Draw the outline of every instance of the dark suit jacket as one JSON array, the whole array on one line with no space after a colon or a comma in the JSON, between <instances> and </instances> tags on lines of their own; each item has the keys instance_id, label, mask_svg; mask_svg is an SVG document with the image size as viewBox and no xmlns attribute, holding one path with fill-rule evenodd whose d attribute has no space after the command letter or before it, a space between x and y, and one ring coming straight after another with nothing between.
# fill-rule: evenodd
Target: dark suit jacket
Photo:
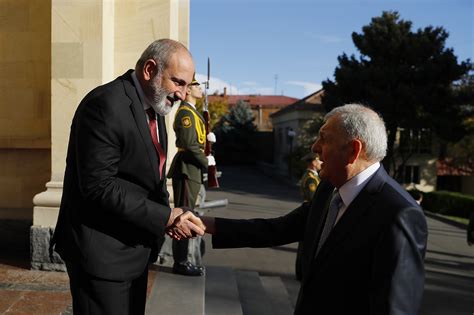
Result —
<instances>
[{"instance_id":1,"label":"dark suit jacket","mask_svg":"<svg viewBox=\"0 0 474 315\"><path fill-rule=\"evenodd\" d=\"M169 218L170 212L164 168L160 181L159 160L153 144L142 103L140 101L129 70L124 75L109 83L96 88L85 97L77 108L71 127L63 192L59 216L52 243L62 258L81 265L88 273L101 278L115 280L130 280L142 274L149 262L151 250L157 255L157 242L163 237L165 226ZM163 117L158 117L160 140L166 153L167 149L165 123Z\"/></svg>"},{"instance_id":2,"label":"dark suit jacket","mask_svg":"<svg viewBox=\"0 0 474 315\"><path fill-rule=\"evenodd\" d=\"M417 314L421 302L424 283L424 259L427 237L427 227L423 212L413 199L380 167L361 192L353 201L332 231L317 257L314 257L321 230L323 209L329 201L333 188L328 182L322 181L310 205L307 203L282 217L271 219L240 220L216 219L216 233L213 237L214 248L237 247L257 247L276 246L301 240L304 242L302 261L302 282L296 307L295 314Z\"/></svg>"}]
</instances>

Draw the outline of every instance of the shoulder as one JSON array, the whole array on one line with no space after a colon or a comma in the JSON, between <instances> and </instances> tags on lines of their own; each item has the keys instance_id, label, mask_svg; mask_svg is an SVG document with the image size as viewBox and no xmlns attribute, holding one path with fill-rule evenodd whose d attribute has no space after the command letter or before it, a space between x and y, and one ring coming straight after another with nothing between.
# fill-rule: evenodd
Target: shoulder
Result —
<instances>
[{"instance_id":1,"label":"shoulder","mask_svg":"<svg viewBox=\"0 0 474 315\"><path fill-rule=\"evenodd\" d=\"M388 177L380 192L380 197L378 198L384 199L390 204L397 208L401 208L410 207L419 208L421 211L421 208L416 202L410 194L399 184L395 180L390 177Z\"/></svg>"},{"instance_id":2,"label":"shoulder","mask_svg":"<svg viewBox=\"0 0 474 315\"><path fill-rule=\"evenodd\" d=\"M191 109L188 105L183 105L182 103L178 109L175 116L175 124L182 126L186 128L191 128L194 123L194 117L193 113Z\"/></svg>"},{"instance_id":3,"label":"shoulder","mask_svg":"<svg viewBox=\"0 0 474 315\"><path fill-rule=\"evenodd\" d=\"M381 223L380 227L385 230L387 226L396 226L400 229L413 231L409 233L420 233L420 237L426 233L426 219L422 209L406 191L406 190L390 177L387 177L386 181L378 192L373 197L373 206L371 212L373 216L378 218L377 221Z\"/></svg>"},{"instance_id":4,"label":"shoulder","mask_svg":"<svg viewBox=\"0 0 474 315\"><path fill-rule=\"evenodd\" d=\"M135 87L131 83L124 79L124 76L122 76L110 82L103 85L97 87L90 91L83 99L81 103L92 104L96 104L103 107L112 106L117 106L117 104L124 104L122 103L130 104L131 101L129 97L126 95L125 90L126 85L130 85L130 88L135 89Z\"/></svg>"},{"instance_id":5,"label":"shoulder","mask_svg":"<svg viewBox=\"0 0 474 315\"><path fill-rule=\"evenodd\" d=\"M178 107L178 108L176 112L176 117L188 116L192 116L193 112L192 113L192 109L190 106L183 103Z\"/></svg>"}]
</instances>

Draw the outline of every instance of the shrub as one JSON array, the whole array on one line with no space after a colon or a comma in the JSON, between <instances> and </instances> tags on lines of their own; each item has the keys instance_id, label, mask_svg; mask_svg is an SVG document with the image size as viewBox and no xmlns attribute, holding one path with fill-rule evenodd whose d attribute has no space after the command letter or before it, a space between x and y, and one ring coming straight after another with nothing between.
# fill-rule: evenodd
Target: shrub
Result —
<instances>
[{"instance_id":1,"label":"shrub","mask_svg":"<svg viewBox=\"0 0 474 315\"><path fill-rule=\"evenodd\" d=\"M435 192L425 193L423 199L421 206L426 210L444 215L448 215L460 217L465 218L469 218L470 213L474 211L474 196L470 195L467 195L455 192L445 191L433 191Z\"/></svg>"}]
</instances>

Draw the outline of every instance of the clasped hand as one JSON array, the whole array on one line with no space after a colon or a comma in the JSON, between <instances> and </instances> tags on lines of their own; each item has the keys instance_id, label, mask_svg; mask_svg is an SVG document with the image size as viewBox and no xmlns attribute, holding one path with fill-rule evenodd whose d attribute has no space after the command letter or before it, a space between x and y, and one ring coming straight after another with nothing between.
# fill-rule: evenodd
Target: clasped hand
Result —
<instances>
[{"instance_id":1,"label":"clasped hand","mask_svg":"<svg viewBox=\"0 0 474 315\"><path fill-rule=\"evenodd\" d=\"M167 234L174 239L178 240L190 238L200 235L200 236L204 235L206 228L200 218L194 215L192 211L184 211L180 208L174 208L171 215L169 224L166 229Z\"/></svg>"}]
</instances>

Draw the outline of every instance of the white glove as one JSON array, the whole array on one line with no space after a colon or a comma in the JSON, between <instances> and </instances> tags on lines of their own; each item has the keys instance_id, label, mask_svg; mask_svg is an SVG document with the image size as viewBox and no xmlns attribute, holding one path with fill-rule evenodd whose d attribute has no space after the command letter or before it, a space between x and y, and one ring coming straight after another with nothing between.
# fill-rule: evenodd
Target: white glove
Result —
<instances>
[{"instance_id":1,"label":"white glove","mask_svg":"<svg viewBox=\"0 0 474 315\"><path fill-rule=\"evenodd\" d=\"M209 155L208 157L207 155L208 162L208 166L215 166L216 164L215 158L211 155Z\"/></svg>"},{"instance_id":2,"label":"white glove","mask_svg":"<svg viewBox=\"0 0 474 315\"><path fill-rule=\"evenodd\" d=\"M216 142L216 137L214 133L213 132L209 132L209 134L207 136L207 141L214 143Z\"/></svg>"}]
</instances>

